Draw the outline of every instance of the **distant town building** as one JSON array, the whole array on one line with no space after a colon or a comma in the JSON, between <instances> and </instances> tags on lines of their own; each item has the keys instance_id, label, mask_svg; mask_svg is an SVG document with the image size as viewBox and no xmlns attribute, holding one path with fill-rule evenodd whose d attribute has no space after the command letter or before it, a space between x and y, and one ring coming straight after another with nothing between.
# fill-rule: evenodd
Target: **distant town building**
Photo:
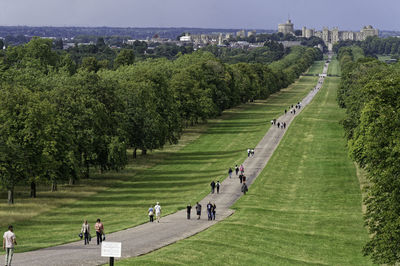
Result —
<instances>
[{"instance_id":1,"label":"distant town building","mask_svg":"<svg viewBox=\"0 0 400 266\"><path fill-rule=\"evenodd\" d=\"M280 32L284 34L294 34L294 25L291 21L290 18L286 23L280 24L278 26L278 32Z\"/></svg>"},{"instance_id":2,"label":"distant town building","mask_svg":"<svg viewBox=\"0 0 400 266\"><path fill-rule=\"evenodd\" d=\"M191 36L187 33L183 36L181 36L179 40L182 42L191 42L192 40Z\"/></svg>"},{"instance_id":3,"label":"distant town building","mask_svg":"<svg viewBox=\"0 0 400 266\"><path fill-rule=\"evenodd\" d=\"M247 36L247 37L256 36L256 31L254 30L250 31L248 31Z\"/></svg>"},{"instance_id":4,"label":"distant town building","mask_svg":"<svg viewBox=\"0 0 400 266\"><path fill-rule=\"evenodd\" d=\"M245 30L241 30L237 32L236 35L237 37L244 38L246 37L245 32Z\"/></svg>"}]
</instances>

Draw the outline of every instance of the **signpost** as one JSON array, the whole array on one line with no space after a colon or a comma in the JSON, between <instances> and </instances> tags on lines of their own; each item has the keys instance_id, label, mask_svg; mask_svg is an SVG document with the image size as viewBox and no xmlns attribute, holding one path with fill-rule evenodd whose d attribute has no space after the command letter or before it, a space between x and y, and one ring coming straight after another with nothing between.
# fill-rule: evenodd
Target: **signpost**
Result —
<instances>
[{"instance_id":1,"label":"signpost","mask_svg":"<svg viewBox=\"0 0 400 266\"><path fill-rule=\"evenodd\" d=\"M101 251L101 256L104 257L110 257L110 261L109 265L111 266L114 266L114 258L117 257L121 257L121 242L102 242Z\"/></svg>"}]
</instances>

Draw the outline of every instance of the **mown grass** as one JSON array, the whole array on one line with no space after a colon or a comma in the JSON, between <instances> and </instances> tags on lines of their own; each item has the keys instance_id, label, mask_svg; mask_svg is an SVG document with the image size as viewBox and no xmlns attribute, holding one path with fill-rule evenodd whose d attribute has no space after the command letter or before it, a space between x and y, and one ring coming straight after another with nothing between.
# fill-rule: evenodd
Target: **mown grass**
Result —
<instances>
[{"instance_id":1,"label":"mown grass","mask_svg":"<svg viewBox=\"0 0 400 266\"><path fill-rule=\"evenodd\" d=\"M171 213L202 198L208 193L210 181L226 177L228 168L243 161L247 155L246 148L255 146L264 135L270 125L269 121L281 114L286 107L298 101L306 95L316 82L316 77L303 77L296 84L273 95L268 100L244 105L227 111L218 119L212 120L207 124L187 129L182 143L131 161L126 169L118 173L96 174L91 179L83 180L76 186L61 186L59 192L46 192L42 186L36 199L29 199L27 188L20 188L16 196L16 203L13 207L1 202L0 225L4 232L8 223L13 223L18 239L17 252L32 250L78 240L78 235L83 220L87 218L92 227L97 218L101 218L104 223L106 233L121 230L147 221L147 208L158 200L163 207L164 214ZM6 196L3 192L2 197L5 203Z\"/></svg>"},{"instance_id":2,"label":"mown grass","mask_svg":"<svg viewBox=\"0 0 400 266\"><path fill-rule=\"evenodd\" d=\"M308 72L308 74L317 75L322 73L324 64L325 64L325 61L321 61L323 60L319 61L316 61L310 68Z\"/></svg>"},{"instance_id":3,"label":"mown grass","mask_svg":"<svg viewBox=\"0 0 400 266\"><path fill-rule=\"evenodd\" d=\"M334 55L332 58L330 65L329 63L328 71L328 75L340 76L341 74L339 63L336 59L337 55Z\"/></svg>"},{"instance_id":4,"label":"mown grass","mask_svg":"<svg viewBox=\"0 0 400 266\"><path fill-rule=\"evenodd\" d=\"M201 233L146 255L120 261L117 265L300 265L314 264L325 265L370 265L369 260L361 255L362 245L368 240L367 230L363 227L361 204L361 195L354 165L347 155L343 131L338 122L344 115L343 110L339 109L336 102L336 93L340 78L328 77L325 81L324 87L309 106L294 121L265 169L249 189L249 193L240 199L234 206L235 212L232 216Z\"/></svg>"}]
</instances>

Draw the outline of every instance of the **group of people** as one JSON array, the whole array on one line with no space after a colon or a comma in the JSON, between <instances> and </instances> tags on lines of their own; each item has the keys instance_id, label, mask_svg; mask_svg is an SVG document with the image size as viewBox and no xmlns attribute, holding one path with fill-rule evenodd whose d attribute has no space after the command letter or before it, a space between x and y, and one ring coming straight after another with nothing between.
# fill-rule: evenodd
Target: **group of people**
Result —
<instances>
[{"instance_id":1,"label":"group of people","mask_svg":"<svg viewBox=\"0 0 400 266\"><path fill-rule=\"evenodd\" d=\"M271 125L275 125L279 128L285 129L286 127L286 122L278 122L276 121L278 120L274 119L272 120L271 121ZM286 108L285 110L285 114L287 112Z\"/></svg>"},{"instance_id":2,"label":"group of people","mask_svg":"<svg viewBox=\"0 0 400 266\"><path fill-rule=\"evenodd\" d=\"M216 206L215 202L213 205L210 201L207 205L207 208L208 220L215 220L216 216ZM197 202L195 207L197 216L197 220L199 220L201 218L202 206L199 202ZM190 220L191 216L191 211L192 207L190 203L189 203L186 208L187 212L187 219Z\"/></svg>"},{"instance_id":3,"label":"group of people","mask_svg":"<svg viewBox=\"0 0 400 266\"><path fill-rule=\"evenodd\" d=\"M251 148L247 149L247 155L248 157L252 156L253 158L254 154L254 149L249 149Z\"/></svg>"},{"instance_id":4,"label":"group of people","mask_svg":"<svg viewBox=\"0 0 400 266\"><path fill-rule=\"evenodd\" d=\"M90 242L91 241L90 226L87 220L86 219L82 225L81 232L79 235L82 240L83 237L84 241L84 245L88 245ZM96 222L95 227L97 242L97 246L105 240L105 235L104 226L100 219L97 219Z\"/></svg>"},{"instance_id":5,"label":"group of people","mask_svg":"<svg viewBox=\"0 0 400 266\"><path fill-rule=\"evenodd\" d=\"M161 218L161 207L158 201L154 207L154 209L152 205L148 210L148 213L150 222L154 222L154 214L155 214L157 222L159 223Z\"/></svg>"},{"instance_id":6,"label":"group of people","mask_svg":"<svg viewBox=\"0 0 400 266\"><path fill-rule=\"evenodd\" d=\"M211 189L211 194L214 194L215 190L216 187L217 191L217 194L219 194L220 189L221 185L219 181L218 180L216 184L215 181L213 181L210 183Z\"/></svg>"},{"instance_id":7,"label":"group of people","mask_svg":"<svg viewBox=\"0 0 400 266\"><path fill-rule=\"evenodd\" d=\"M249 190L248 189L246 182L247 177L245 176L244 171L244 167L242 163L239 168L237 164L235 167L236 176L238 176L240 183L241 184L242 184L241 188L241 192L243 192L243 194L247 194L245 193ZM228 173L231 171L231 168L229 168ZM240 170L240 175L239 173Z\"/></svg>"}]
</instances>

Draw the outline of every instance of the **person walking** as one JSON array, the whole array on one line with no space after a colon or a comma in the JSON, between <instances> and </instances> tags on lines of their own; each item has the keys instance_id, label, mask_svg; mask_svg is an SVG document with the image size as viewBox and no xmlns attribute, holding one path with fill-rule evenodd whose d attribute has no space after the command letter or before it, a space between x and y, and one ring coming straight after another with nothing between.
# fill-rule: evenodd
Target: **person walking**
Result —
<instances>
[{"instance_id":1,"label":"person walking","mask_svg":"<svg viewBox=\"0 0 400 266\"><path fill-rule=\"evenodd\" d=\"M149 210L148 208L149 222L154 222L154 210L152 206L150 206Z\"/></svg>"},{"instance_id":2,"label":"person walking","mask_svg":"<svg viewBox=\"0 0 400 266\"><path fill-rule=\"evenodd\" d=\"M280 126L280 122L278 122L277 125L278 129Z\"/></svg>"},{"instance_id":3,"label":"person walking","mask_svg":"<svg viewBox=\"0 0 400 266\"><path fill-rule=\"evenodd\" d=\"M243 183L242 188L241 186L241 191L243 192L244 196L248 190L248 188L246 184L247 183Z\"/></svg>"},{"instance_id":4,"label":"person walking","mask_svg":"<svg viewBox=\"0 0 400 266\"><path fill-rule=\"evenodd\" d=\"M243 164L241 164L240 169L241 174L244 174L244 168Z\"/></svg>"},{"instance_id":5,"label":"person walking","mask_svg":"<svg viewBox=\"0 0 400 266\"><path fill-rule=\"evenodd\" d=\"M161 205L160 207L159 203L158 201L154 208L155 209L156 219L159 224L161 217Z\"/></svg>"},{"instance_id":6,"label":"person walking","mask_svg":"<svg viewBox=\"0 0 400 266\"><path fill-rule=\"evenodd\" d=\"M283 125L284 129L286 128L286 123L285 121Z\"/></svg>"},{"instance_id":7,"label":"person walking","mask_svg":"<svg viewBox=\"0 0 400 266\"><path fill-rule=\"evenodd\" d=\"M228 171L229 178L233 177L232 176L232 173L233 171L230 167Z\"/></svg>"},{"instance_id":8,"label":"person walking","mask_svg":"<svg viewBox=\"0 0 400 266\"><path fill-rule=\"evenodd\" d=\"M187 208L187 219L190 219L191 211L192 207L190 203L189 203L186 208Z\"/></svg>"},{"instance_id":9,"label":"person walking","mask_svg":"<svg viewBox=\"0 0 400 266\"><path fill-rule=\"evenodd\" d=\"M250 149L247 149L248 158L250 155Z\"/></svg>"},{"instance_id":10,"label":"person walking","mask_svg":"<svg viewBox=\"0 0 400 266\"><path fill-rule=\"evenodd\" d=\"M81 232L82 235L83 233L84 239L84 245L88 245L90 241L89 237L90 235L90 225L89 225L87 220L86 219L82 225Z\"/></svg>"},{"instance_id":11,"label":"person walking","mask_svg":"<svg viewBox=\"0 0 400 266\"><path fill-rule=\"evenodd\" d=\"M213 205L209 202L207 205L207 208L208 220L212 220L212 209Z\"/></svg>"},{"instance_id":12,"label":"person walking","mask_svg":"<svg viewBox=\"0 0 400 266\"><path fill-rule=\"evenodd\" d=\"M102 236L104 233L104 226L100 219L97 219L95 226L97 241L97 245L99 245L102 241Z\"/></svg>"},{"instance_id":13,"label":"person walking","mask_svg":"<svg viewBox=\"0 0 400 266\"><path fill-rule=\"evenodd\" d=\"M216 217L216 204L214 203L212 207L212 217L214 221Z\"/></svg>"},{"instance_id":14,"label":"person walking","mask_svg":"<svg viewBox=\"0 0 400 266\"><path fill-rule=\"evenodd\" d=\"M201 216L201 209L202 207L200 203L198 201L196 204L196 212L198 216L197 220L198 219L199 220Z\"/></svg>"},{"instance_id":15,"label":"person walking","mask_svg":"<svg viewBox=\"0 0 400 266\"><path fill-rule=\"evenodd\" d=\"M284 112L285 116L287 114L287 110L285 108Z\"/></svg>"},{"instance_id":16,"label":"person walking","mask_svg":"<svg viewBox=\"0 0 400 266\"><path fill-rule=\"evenodd\" d=\"M213 194L215 190L215 185L216 185L214 181L213 180L210 184L211 188L211 193Z\"/></svg>"},{"instance_id":17,"label":"person walking","mask_svg":"<svg viewBox=\"0 0 400 266\"><path fill-rule=\"evenodd\" d=\"M241 173L239 176L240 183L242 183L243 175Z\"/></svg>"},{"instance_id":18,"label":"person walking","mask_svg":"<svg viewBox=\"0 0 400 266\"><path fill-rule=\"evenodd\" d=\"M5 266L11 266L12 259L14 251L14 246L17 245L16 238L15 233L14 235L14 230L12 225L9 225L8 227L8 231L6 231L3 235L3 248L5 251Z\"/></svg>"},{"instance_id":19,"label":"person walking","mask_svg":"<svg viewBox=\"0 0 400 266\"><path fill-rule=\"evenodd\" d=\"M216 186L217 190L217 194L219 194L220 187L220 183L221 182L217 181Z\"/></svg>"},{"instance_id":20,"label":"person walking","mask_svg":"<svg viewBox=\"0 0 400 266\"><path fill-rule=\"evenodd\" d=\"M236 164L235 169L236 175L237 177L239 170L239 168Z\"/></svg>"}]
</instances>

